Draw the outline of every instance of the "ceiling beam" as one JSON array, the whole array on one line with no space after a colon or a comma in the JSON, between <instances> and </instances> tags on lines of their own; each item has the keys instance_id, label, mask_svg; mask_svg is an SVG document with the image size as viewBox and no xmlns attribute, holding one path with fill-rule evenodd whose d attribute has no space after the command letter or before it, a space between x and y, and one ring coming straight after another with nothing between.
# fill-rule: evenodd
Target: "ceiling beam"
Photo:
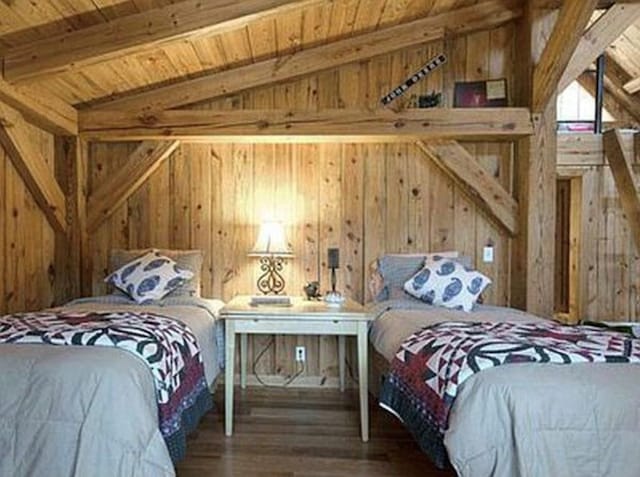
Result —
<instances>
[{"instance_id":1,"label":"ceiling beam","mask_svg":"<svg viewBox=\"0 0 640 477\"><path fill-rule=\"evenodd\" d=\"M605 90L604 101L604 108L615 117L616 122L620 122L626 127L633 127L640 124L640 117L637 113L635 116L630 112L630 108L636 109L640 107L640 101L637 106L633 106L633 97L628 95L621 89L615 86L614 82L605 74L604 83ZM595 75L589 72L585 72L577 78L578 83L594 97L596 96L597 85Z\"/></svg>"},{"instance_id":2,"label":"ceiling beam","mask_svg":"<svg viewBox=\"0 0 640 477\"><path fill-rule=\"evenodd\" d=\"M52 133L62 135L77 135L77 110L70 105L48 94L40 93L31 87L13 86L0 78L0 101L4 102L20 112L28 122Z\"/></svg>"},{"instance_id":3,"label":"ceiling beam","mask_svg":"<svg viewBox=\"0 0 640 477\"><path fill-rule=\"evenodd\" d=\"M628 114L635 119L636 123L640 125L640 98L634 95L630 95L624 90L624 86L629 80L629 76L619 63L611 55L607 53L606 60L605 89Z\"/></svg>"},{"instance_id":4,"label":"ceiling beam","mask_svg":"<svg viewBox=\"0 0 640 477\"><path fill-rule=\"evenodd\" d=\"M138 114L122 111L85 111L80 113L80 135L91 140L118 140L165 139L269 142L326 140L343 137L361 137L393 141L435 137L474 138L488 140L508 140L533 134L533 129L530 111L525 108L447 109L443 108L423 109L416 108L398 112L386 109L376 110L359 110L339 109L319 111L251 110L222 111L210 110L169 110L151 114Z\"/></svg>"},{"instance_id":5,"label":"ceiling beam","mask_svg":"<svg viewBox=\"0 0 640 477\"><path fill-rule=\"evenodd\" d=\"M559 83L558 90L562 91L592 65L601 54L640 17L640 4L621 4L614 5L600 16L596 22L589 27L582 37Z\"/></svg>"},{"instance_id":6,"label":"ceiling beam","mask_svg":"<svg viewBox=\"0 0 640 477\"><path fill-rule=\"evenodd\" d=\"M89 233L93 232L122 205L127 201L179 146L179 141L174 140L158 142L143 142L129 157L125 165L97 188L89 197L87 203L88 216L87 221L87 229Z\"/></svg>"},{"instance_id":7,"label":"ceiling beam","mask_svg":"<svg viewBox=\"0 0 640 477\"><path fill-rule=\"evenodd\" d=\"M480 30L493 28L518 18L521 14L520 2L511 0L488 0L475 5L372 32L363 34L248 65L157 88L111 101L93 109L155 110L170 109L222 96L257 87L281 82L389 53L445 38L445 27L448 35L460 35Z\"/></svg>"},{"instance_id":8,"label":"ceiling beam","mask_svg":"<svg viewBox=\"0 0 640 477\"><path fill-rule=\"evenodd\" d=\"M565 0L561 6L558 18L540 59L534 68L532 109L532 113L540 113L544 111L556 91L561 78L578 44L591 17L597 6L597 0Z\"/></svg>"},{"instance_id":9,"label":"ceiling beam","mask_svg":"<svg viewBox=\"0 0 640 477\"><path fill-rule=\"evenodd\" d=\"M422 142L417 140L416 146L451 178L472 201L488 214L490 218L507 231L512 237L518 234L519 211L518 203L504 187L462 146L458 142L450 140Z\"/></svg>"},{"instance_id":10,"label":"ceiling beam","mask_svg":"<svg viewBox=\"0 0 640 477\"><path fill-rule=\"evenodd\" d=\"M290 10L320 3L323 0L246 0L242 1L220 0L186 0L177 3L116 19L108 22L18 46L11 49L4 55L4 74L6 79L11 82L67 71L133 53L144 49L160 47L176 41L196 36L208 36L243 27L252 21L283 14Z\"/></svg>"},{"instance_id":11,"label":"ceiling beam","mask_svg":"<svg viewBox=\"0 0 640 477\"><path fill-rule=\"evenodd\" d=\"M53 173L42 156L33 145L26 132L27 125L20 113L0 102L0 144L4 149L38 205L54 230L62 233L66 233L66 211L65 196L58 184Z\"/></svg>"},{"instance_id":12,"label":"ceiling beam","mask_svg":"<svg viewBox=\"0 0 640 477\"><path fill-rule=\"evenodd\" d=\"M637 251L640 251L640 198L635 180L635 175L632 166L633 157L625 152L619 130L609 130L603 134L603 140L605 155L607 157L623 210L628 222L630 231Z\"/></svg>"},{"instance_id":13,"label":"ceiling beam","mask_svg":"<svg viewBox=\"0 0 640 477\"><path fill-rule=\"evenodd\" d=\"M640 77L631 80L626 83L625 83L623 87L627 94L635 94L639 92L640 92Z\"/></svg>"}]
</instances>

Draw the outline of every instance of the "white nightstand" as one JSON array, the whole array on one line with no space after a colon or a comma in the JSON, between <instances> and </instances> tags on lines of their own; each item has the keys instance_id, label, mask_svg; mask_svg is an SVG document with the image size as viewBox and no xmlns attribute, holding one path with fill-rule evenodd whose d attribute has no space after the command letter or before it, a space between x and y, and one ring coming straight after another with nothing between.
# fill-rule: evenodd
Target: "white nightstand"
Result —
<instances>
[{"instance_id":1,"label":"white nightstand","mask_svg":"<svg viewBox=\"0 0 640 477\"><path fill-rule=\"evenodd\" d=\"M369 438L368 395L368 355L368 324L373 318L362 305L350 300L338 307L331 307L320 301L307 301L300 297L293 297L291 306L251 306L249 296L236 296L220 311L220 317L225 320L226 350L225 379L225 434L231 437L233 430L234 360L236 344L236 334L241 334L241 387L246 386L247 334L335 335L339 336L340 383L344 387L344 336L357 336L361 433L362 439L365 443Z\"/></svg>"}]
</instances>

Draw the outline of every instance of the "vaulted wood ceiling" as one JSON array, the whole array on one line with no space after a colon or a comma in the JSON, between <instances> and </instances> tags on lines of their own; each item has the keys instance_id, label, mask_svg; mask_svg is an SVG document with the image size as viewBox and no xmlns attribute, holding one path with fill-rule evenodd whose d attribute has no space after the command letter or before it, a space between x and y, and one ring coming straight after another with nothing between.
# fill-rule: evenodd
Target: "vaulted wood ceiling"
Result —
<instances>
[{"instance_id":1,"label":"vaulted wood ceiling","mask_svg":"<svg viewBox=\"0 0 640 477\"><path fill-rule=\"evenodd\" d=\"M243 0L248 12L240 22L231 22L223 31L197 30L194 34L178 35L169 43L157 42L147 47L127 50L126 54L107 55L100 62L71 62L55 73L33 77L15 62L25 62L20 58L31 58L29 45L70 44L75 32L98 28L116 28L123 19L142 13L174 8L176 15L163 19L168 26L181 29L183 19L176 0L69 0L25 1L3 0L0 5L0 53L5 59L5 76L10 82L30 88L38 94L83 107L95 103L105 102L129 92L139 92L212 72L221 71L299 50L326 44L332 41L410 21L414 19L476 5L487 0ZM608 50L608 55L616 64L616 71L631 105L640 96L640 21L628 29ZM190 0L195 5L234 10L239 2L233 0ZM259 12L266 5L278 15L250 15L252 7ZM517 8L518 1L494 0L508 8ZM147 24L147 34L161 22Z\"/></svg>"},{"instance_id":2,"label":"vaulted wood ceiling","mask_svg":"<svg viewBox=\"0 0 640 477\"><path fill-rule=\"evenodd\" d=\"M35 83L45 91L73 104L79 104L120 93L199 74L205 71L215 71L249 63L268 57L324 43L334 39L399 23L430 14L436 14L455 8L476 4L479 0L325 0L311 3L310 7L297 8L273 18L258 19L227 33L206 37L187 38L162 47L139 51L122 57L41 79L20 81L25 84ZM119 18L175 3L167 0L49 0L38 2L0 2L0 16L4 19L0 26L0 44L5 55L29 42L48 40L54 36L113 21ZM207 0L221 5L237 3L233 0Z\"/></svg>"}]
</instances>

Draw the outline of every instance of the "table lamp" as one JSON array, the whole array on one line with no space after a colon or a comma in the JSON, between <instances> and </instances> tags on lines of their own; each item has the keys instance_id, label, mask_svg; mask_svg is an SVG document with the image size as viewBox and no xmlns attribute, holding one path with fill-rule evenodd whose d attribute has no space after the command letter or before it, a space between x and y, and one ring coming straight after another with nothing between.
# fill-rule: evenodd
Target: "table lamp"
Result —
<instances>
[{"instance_id":1,"label":"table lamp","mask_svg":"<svg viewBox=\"0 0 640 477\"><path fill-rule=\"evenodd\" d=\"M259 291L266 295L270 294L279 295L284 291L285 285L285 281L281 273L284 267L284 260L294 256L289 247L285 238L284 226L279 222L263 222L260 228L257 240L253 248L249 254L250 257L259 257L262 274L257 281L257 286Z\"/></svg>"}]
</instances>

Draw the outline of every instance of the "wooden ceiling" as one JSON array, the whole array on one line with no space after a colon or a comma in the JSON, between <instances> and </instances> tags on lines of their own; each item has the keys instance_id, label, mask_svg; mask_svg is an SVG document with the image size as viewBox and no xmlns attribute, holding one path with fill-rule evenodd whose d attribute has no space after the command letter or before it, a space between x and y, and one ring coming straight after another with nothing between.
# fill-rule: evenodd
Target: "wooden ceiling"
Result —
<instances>
[{"instance_id":1,"label":"wooden ceiling","mask_svg":"<svg viewBox=\"0 0 640 477\"><path fill-rule=\"evenodd\" d=\"M218 71L245 64L269 57L324 43L334 39L407 21L418 17L440 13L456 8L477 4L478 0L326 0L311 2L311 7L294 9L275 18L257 19L246 26L219 35L184 39L163 47L135 52L126 56L40 79L20 81L25 84L36 84L44 91L73 104L81 104L131 90L143 90L151 85L170 82L179 78L192 77L206 71ZM0 44L5 54L18 46L85 28L174 3L168 0L48 0L36 2L0 2L0 14L4 21L0 25ZM222 4L235 1L209 0Z\"/></svg>"},{"instance_id":2,"label":"wooden ceiling","mask_svg":"<svg viewBox=\"0 0 640 477\"><path fill-rule=\"evenodd\" d=\"M91 64L78 64L65 67L64 71L31 78L26 76L13 79L8 75L11 56L20 59L20 53L27 52L30 44L42 45L78 31L103 25L116 25L119 19L176 5L177 0L36 0L30 1L2 0L0 4L0 52L5 58L5 75L11 82L29 87L40 94L82 107L120 97L125 93L145 91L178 81L257 62L269 58L416 19L478 4L481 0L299 0L243 0L243 4L263 5L269 1L274 5L291 3L290 8L266 17L258 15L221 33L201 31L194 35L184 36L172 42L139 49ZM629 94L637 95L633 81L640 76L640 22L633 26L609 49L609 53L627 75L626 81ZM207 5L213 4L231 8L241 2L233 0L207 0Z\"/></svg>"}]
</instances>

